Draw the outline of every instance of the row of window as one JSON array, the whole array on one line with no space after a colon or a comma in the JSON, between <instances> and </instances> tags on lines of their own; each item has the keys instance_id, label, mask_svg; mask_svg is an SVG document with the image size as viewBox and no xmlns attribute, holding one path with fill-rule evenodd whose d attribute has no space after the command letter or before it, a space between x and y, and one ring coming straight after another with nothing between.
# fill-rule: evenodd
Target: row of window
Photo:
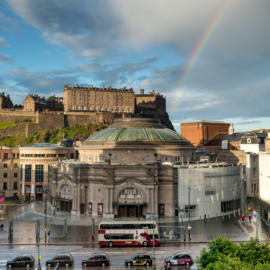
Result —
<instances>
[{"instance_id":1,"label":"row of window","mask_svg":"<svg viewBox=\"0 0 270 270\"><path fill-rule=\"evenodd\" d=\"M9 153L0 153L0 160L2 158L3 159L7 159L11 158L11 154L10 156ZM19 158L19 153L12 153L12 158Z\"/></svg>"},{"instance_id":2,"label":"row of window","mask_svg":"<svg viewBox=\"0 0 270 270\"><path fill-rule=\"evenodd\" d=\"M13 175L14 178L17 178L18 177L18 173L16 171ZM8 173L3 173L3 178L8 178Z\"/></svg>"},{"instance_id":3,"label":"row of window","mask_svg":"<svg viewBox=\"0 0 270 270\"><path fill-rule=\"evenodd\" d=\"M100 225L100 229L152 229L156 227L156 225L152 223L146 224L102 224Z\"/></svg>"},{"instance_id":4,"label":"row of window","mask_svg":"<svg viewBox=\"0 0 270 270\"><path fill-rule=\"evenodd\" d=\"M235 199L237 200L233 200L225 201L221 202L221 212L225 213L228 212L239 209L240 207L241 200L239 199Z\"/></svg>"},{"instance_id":5,"label":"row of window","mask_svg":"<svg viewBox=\"0 0 270 270\"><path fill-rule=\"evenodd\" d=\"M44 165L35 165L35 182L43 182L44 178ZM26 164L25 167L25 182L31 182L32 178L32 165L30 164Z\"/></svg>"},{"instance_id":6,"label":"row of window","mask_svg":"<svg viewBox=\"0 0 270 270\"><path fill-rule=\"evenodd\" d=\"M4 182L3 185L3 189L5 192L8 188L7 182ZM15 182L13 184L13 190L17 190L18 188L18 184L19 183Z\"/></svg>"},{"instance_id":7,"label":"row of window","mask_svg":"<svg viewBox=\"0 0 270 270\"><path fill-rule=\"evenodd\" d=\"M64 157L67 155L65 154L21 154L21 157L32 157L30 158L35 157L39 157L37 158L44 157ZM71 153L71 157L73 154L74 153Z\"/></svg>"},{"instance_id":8,"label":"row of window","mask_svg":"<svg viewBox=\"0 0 270 270\"><path fill-rule=\"evenodd\" d=\"M8 164L6 163L4 163L3 166L4 169L7 169L8 168ZM18 164L16 163L14 163L13 166L13 168L18 168Z\"/></svg>"}]
</instances>

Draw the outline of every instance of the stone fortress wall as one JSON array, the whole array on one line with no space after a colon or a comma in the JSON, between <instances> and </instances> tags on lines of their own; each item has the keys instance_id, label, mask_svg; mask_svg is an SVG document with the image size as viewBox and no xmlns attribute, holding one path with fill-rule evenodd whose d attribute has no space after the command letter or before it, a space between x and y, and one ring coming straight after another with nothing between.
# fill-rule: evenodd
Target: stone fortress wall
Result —
<instances>
[{"instance_id":1,"label":"stone fortress wall","mask_svg":"<svg viewBox=\"0 0 270 270\"><path fill-rule=\"evenodd\" d=\"M18 123L23 122L25 123L4 129L0 129L0 138L8 136L15 136L21 134L26 134L26 136L31 136L37 131L45 129L60 129L64 127L72 126L80 124L101 122L107 124L112 124L115 118L124 117L129 117L132 115L136 115L158 118L161 120L162 124L172 129L173 127L166 111L166 100L164 96L154 92L154 90L147 94L142 89L137 96L131 87L129 90L124 87L120 89L115 89L110 87L104 88L99 88L91 86L87 87L80 87L76 85L70 87L66 85L63 91L63 98L53 96L47 99L43 97L42 98L37 95L28 95L24 101L24 106L13 105L9 95L6 96L3 92L0 95L0 122L13 122Z\"/></svg>"}]
</instances>

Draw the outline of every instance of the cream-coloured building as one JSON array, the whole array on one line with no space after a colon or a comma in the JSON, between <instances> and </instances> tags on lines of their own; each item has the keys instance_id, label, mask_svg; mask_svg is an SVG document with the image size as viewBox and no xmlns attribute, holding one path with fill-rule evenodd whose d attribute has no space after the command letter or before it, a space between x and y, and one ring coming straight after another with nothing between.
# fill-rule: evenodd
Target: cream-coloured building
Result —
<instances>
[{"instance_id":1,"label":"cream-coloured building","mask_svg":"<svg viewBox=\"0 0 270 270\"><path fill-rule=\"evenodd\" d=\"M172 164L181 161L189 162L192 158L194 147L186 140L175 132L160 125L158 121L151 119L119 119L111 126L89 137L79 148L81 161L75 162L64 161L50 169L50 179L49 186L51 191L50 195L54 205L57 209L70 211L76 214L84 214L96 216L112 217L116 216L125 217L140 217L155 214L162 216L174 216L177 205L176 192L177 181L174 177Z\"/></svg>"},{"instance_id":2,"label":"cream-coloured building","mask_svg":"<svg viewBox=\"0 0 270 270\"><path fill-rule=\"evenodd\" d=\"M66 159L70 159L74 158L74 151L75 151L73 147L64 147L60 145L51 144L47 143L39 143L31 145L22 147L19 148L20 154L20 168L21 176L20 174L21 181L20 190L21 192L20 197L25 200L36 199L42 199L44 192L48 191L48 170L49 166L55 164L60 160Z\"/></svg>"}]
</instances>

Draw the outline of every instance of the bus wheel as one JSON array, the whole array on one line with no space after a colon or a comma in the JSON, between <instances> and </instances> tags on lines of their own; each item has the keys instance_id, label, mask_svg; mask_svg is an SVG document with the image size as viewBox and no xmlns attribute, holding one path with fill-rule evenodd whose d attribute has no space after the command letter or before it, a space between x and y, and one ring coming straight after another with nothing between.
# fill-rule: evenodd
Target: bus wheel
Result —
<instances>
[{"instance_id":1,"label":"bus wheel","mask_svg":"<svg viewBox=\"0 0 270 270\"><path fill-rule=\"evenodd\" d=\"M110 241L108 244L109 247L113 247L113 243Z\"/></svg>"},{"instance_id":2,"label":"bus wheel","mask_svg":"<svg viewBox=\"0 0 270 270\"><path fill-rule=\"evenodd\" d=\"M145 247L149 246L148 245L148 244L145 240L143 243L144 248Z\"/></svg>"}]
</instances>

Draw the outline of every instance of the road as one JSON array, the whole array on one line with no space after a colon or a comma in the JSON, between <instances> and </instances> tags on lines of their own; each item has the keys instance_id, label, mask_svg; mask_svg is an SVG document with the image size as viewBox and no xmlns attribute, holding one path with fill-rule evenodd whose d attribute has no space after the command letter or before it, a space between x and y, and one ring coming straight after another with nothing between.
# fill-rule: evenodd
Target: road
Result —
<instances>
[{"instance_id":1,"label":"road","mask_svg":"<svg viewBox=\"0 0 270 270\"><path fill-rule=\"evenodd\" d=\"M110 258L111 262L111 267L92 267L88 269L106 269L110 270L114 269L127 269L124 265L124 260L129 257L135 254L144 252L152 254L152 247L142 248L99 248L97 244L93 244L89 246L72 246L68 245L62 246L53 245L47 246L40 246L41 261L42 269L45 269L45 260L51 258L57 254L61 254L70 253L74 257L75 261L74 267L68 269L82 269L81 264L82 259L87 258L91 253L98 252L104 252L108 254ZM204 244L185 243L187 244L172 245L168 245L164 246L156 247L155 251L156 259L156 269L164 269L163 262L164 258L171 255L177 251L186 251L193 255L191 256L195 259L199 255L202 248L207 246ZM6 262L16 256L26 254L32 254L36 259L37 257L37 247L33 245L24 245L8 246L2 245L4 246L0 246L0 269L6 269ZM184 267L174 267L173 270L179 269L189 269ZM142 267L138 268L132 267L133 270L138 269L142 269ZM36 266L37 264L37 259L36 260Z\"/></svg>"}]
</instances>

